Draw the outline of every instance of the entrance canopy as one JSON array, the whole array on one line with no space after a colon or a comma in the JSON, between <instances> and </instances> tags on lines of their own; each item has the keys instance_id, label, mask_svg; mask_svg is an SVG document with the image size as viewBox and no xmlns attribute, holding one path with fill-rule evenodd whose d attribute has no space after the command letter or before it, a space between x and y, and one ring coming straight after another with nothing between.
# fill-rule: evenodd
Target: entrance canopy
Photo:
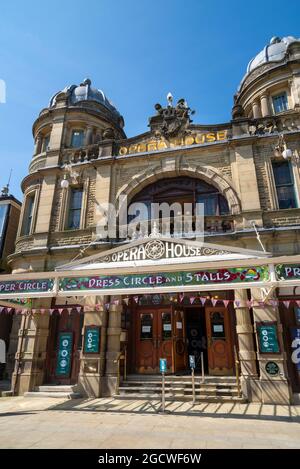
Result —
<instances>
[{"instance_id":1,"label":"entrance canopy","mask_svg":"<svg viewBox=\"0 0 300 469\"><path fill-rule=\"evenodd\" d=\"M59 267L53 272L31 272L1 276L0 287L0 299L55 297L99 295L120 295L183 292L214 290L244 289L252 287L269 287L300 286L300 255L294 256L271 257L270 253L233 247L168 238L147 238L117 247Z\"/></svg>"}]
</instances>

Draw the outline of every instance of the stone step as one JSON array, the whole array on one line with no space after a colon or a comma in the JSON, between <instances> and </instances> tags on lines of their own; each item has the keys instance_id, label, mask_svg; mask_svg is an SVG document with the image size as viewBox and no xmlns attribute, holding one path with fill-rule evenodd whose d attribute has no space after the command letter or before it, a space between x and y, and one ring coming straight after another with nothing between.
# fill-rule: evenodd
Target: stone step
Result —
<instances>
[{"instance_id":1,"label":"stone step","mask_svg":"<svg viewBox=\"0 0 300 469\"><path fill-rule=\"evenodd\" d=\"M141 382L152 381L161 381L161 374L130 374L126 376L126 381L137 381ZM222 382L235 383L236 381L236 376L204 376L205 383L224 383ZM191 381L191 374L186 375L165 375L165 382L180 381ZM195 380L202 380L202 376L199 374L195 374Z\"/></svg>"},{"instance_id":2,"label":"stone step","mask_svg":"<svg viewBox=\"0 0 300 469\"><path fill-rule=\"evenodd\" d=\"M120 394L131 394L129 393L138 394L144 394L144 393L161 395L162 391L161 388L154 388L150 386L146 388L140 387L126 387L120 386L119 391ZM199 388L195 390L196 395L201 395L206 394L204 395L221 396L237 396L238 394L237 389L226 389L222 390L214 389L199 389ZM192 395L192 388L173 388L165 390L165 394L170 396L177 395L175 396L184 395Z\"/></svg>"},{"instance_id":3,"label":"stone step","mask_svg":"<svg viewBox=\"0 0 300 469\"><path fill-rule=\"evenodd\" d=\"M210 389L208 388L216 388L220 389L227 388L236 388L236 382L212 383L205 383L207 382L202 383L198 380L195 380L195 386L198 387ZM134 380L128 380L122 382L122 386L138 386L145 387L149 386L158 387L162 386L162 381L145 381L145 382ZM190 387L192 386L192 381L190 380L188 381L169 381L165 382L165 387L168 388L175 386Z\"/></svg>"},{"instance_id":4,"label":"stone step","mask_svg":"<svg viewBox=\"0 0 300 469\"><path fill-rule=\"evenodd\" d=\"M77 385L40 385L42 386L38 386L35 390L39 392L61 392L72 393L77 391Z\"/></svg>"},{"instance_id":5,"label":"stone step","mask_svg":"<svg viewBox=\"0 0 300 469\"><path fill-rule=\"evenodd\" d=\"M245 398L236 396L219 396L199 395L195 397L198 404L199 402L216 403L245 403L247 402ZM130 394L122 395L117 394L113 395L114 398L120 400L144 400L142 399L151 400L161 400L161 395L152 393L138 393L136 394L132 393ZM166 401L175 402L182 401L187 402L192 400L192 396L183 395L179 396L174 396L174 397L166 395L165 399Z\"/></svg>"},{"instance_id":6,"label":"stone step","mask_svg":"<svg viewBox=\"0 0 300 469\"><path fill-rule=\"evenodd\" d=\"M75 399L80 398L83 396L79 393L70 392L62 392L54 391L56 392L50 391L52 392L34 391L30 391L32 392L28 392L24 393L24 397L51 398L60 398Z\"/></svg>"}]
</instances>

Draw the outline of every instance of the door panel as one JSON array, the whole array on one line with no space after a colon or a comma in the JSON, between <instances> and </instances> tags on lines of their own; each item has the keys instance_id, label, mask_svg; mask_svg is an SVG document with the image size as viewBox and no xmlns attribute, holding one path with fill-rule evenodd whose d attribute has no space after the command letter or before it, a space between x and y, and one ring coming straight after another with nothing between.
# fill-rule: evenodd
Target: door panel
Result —
<instances>
[{"instance_id":1,"label":"door panel","mask_svg":"<svg viewBox=\"0 0 300 469\"><path fill-rule=\"evenodd\" d=\"M185 323L184 312L181 310L175 309L173 313L173 344L174 354L173 352L174 360L174 372L185 370L187 365L186 362L186 356L185 327Z\"/></svg>"},{"instance_id":2,"label":"door panel","mask_svg":"<svg viewBox=\"0 0 300 469\"><path fill-rule=\"evenodd\" d=\"M45 382L51 384L77 384L80 365L80 354L82 342L82 337L81 335L83 323L83 316L77 313L71 314L65 311L60 314L51 316L50 321L50 328L47 349L47 361ZM60 368L58 364L59 360L59 351L60 335L65 332L72 334L71 360L69 373L65 375L60 375L59 370Z\"/></svg>"},{"instance_id":3,"label":"door panel","mask_svg":"<svg viewBox=\"0 0 300 469\"><path fill-rule=\"evenodd\" d=\"M170 308L149 308L137 309L136 316L136 372L141 373L155 373L159 372L159 358L167 358L167 370L171 372L173 363L172 356L172 312Z\"/></svg>"},{"instance_id":4,"label":"door panel","mask_svg":"<svg viewBox=\"0 0 300 469\"><path fill-rule=\"evenodd\" d=\"M208 349L208 360L209 372L210 374L225 375L233 374L233 356L231 335L228 310L223 307L205 307L207 335Z\"/></svg>"}]
</instances>

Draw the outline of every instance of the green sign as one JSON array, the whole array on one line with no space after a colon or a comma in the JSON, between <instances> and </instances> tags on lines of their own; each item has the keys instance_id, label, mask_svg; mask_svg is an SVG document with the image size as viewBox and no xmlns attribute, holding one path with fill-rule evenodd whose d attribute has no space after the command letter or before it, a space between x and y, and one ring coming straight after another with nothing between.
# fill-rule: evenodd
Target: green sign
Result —
<instances>
[{"instance_id":1,"label":"green sign","mask_svg":"<svg viewBox=\"0 0 300 469\"><path fill-rule=\"evenodd\" d=\"M258 266L260 267L230 268L192 271L168 272L149 274L137 274L101 276L61 278L59 286L60 290L70 292L78 290L98 290L121 289L131 289L161 287L166 287L213 284L232 283L243 283L265 281L269 281L269 271L268 266Z\"/></svg>"},{"instance_id":2,"label":"green sign","mask_svg":"<svg viewBox=\"0 0 300 469\"><path fill-rule=\"evenodd\" d=\"M266 372L270 375L275 376L279 374L279 367L277 363L272 361L266 363L265 368Z\"/></svg>"},{"instance_id":3,"label":"green sign","mask_svg":"<svg viewBox=\"0 0 300 469\"><path fill-rule=\"evenodd\" d=\"M6 294L8 295L17 293L21 296L22 293L39 293L48 292L53 289L54 281L51 279L36 279L34 280L27 280L5 281L0 281L0 294Z\"/></svg>"},{"instance_id":4,"label":"green sign","mask_svg":"<svg viewBox=\"0 0 300 469\"><path fill-rule=\"evenodd\" d=\"M85 327L84 340L84 352L85 354L92 353L98 354L100 351L100 327L96 326L87 326Z\"/></svg>"},{"instance_id":5,"label":"green sign","mask_svg":"<svg viewBox=\"0 0 300 469\"><path fill-rule=\"evenodd\" d=\"M275 267L276 275L278 280L293 280L297 279L300 280L300 264L277 264Z\"/></svg>"},{"instance_id":6,"label":"green sign","mask_svg":"<svg viewBox=\"0 0 300 469\"><path fill-rule=\"evenodd\" d=\"M72 351L73 341L73 332L59 332L58 346L58 350L56 370L56 376L65 377L69 377L71 370Z\"/></svg>"},{"instance_id":7,"label":"green sign","mask_svg":"<svg viewBox=\"0 0 300 469\"><path fill-rule=\"evenodd\" d=\"M280 353L280 351L277 334L277 323L257 323L256 327L257 329L259 345L259 349L260 353Z\"/></svg>"}]
</instances>

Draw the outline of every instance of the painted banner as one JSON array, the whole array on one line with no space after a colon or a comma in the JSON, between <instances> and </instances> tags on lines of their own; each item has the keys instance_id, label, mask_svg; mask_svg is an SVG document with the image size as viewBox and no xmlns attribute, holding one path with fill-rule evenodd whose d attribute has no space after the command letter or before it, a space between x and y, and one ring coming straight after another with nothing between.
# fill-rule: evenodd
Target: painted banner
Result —
<instances>
[{"instance_id":1,"label":"painted banner","mask_svg":"<svg viewBox=\"0 0 300 469\"><path fill-rule=\"evenodd\" d=\"M98 354L100 350L100 327L98 326L87 326L85 327L84 340L84 353L86 354L93 353Z\"/></svg>"},{"instance_id":2,"label":"painted banner","mask_svg":"<svg viewBox=\"0 0 300 469\"><path fill-rule=\"evenodd\" d=\"M300 264L278 264L275 266L276 276L279 281L280 280L300 280Z\"/></svg>"},{"instance_id":3,"label":"painted banner","mask_svg":"<svg viewBox=\"0 0 300 469\"><path fill-rule=\"evenodd\" d=\"M241 283L265 281L269 281L269 271L268 266L258 266L260 267L242 268L235 268L208 270L203 270L187 272L185 271L172 273L168 272L152 274L137 274L119 275L61 278L59 285L60 291L93 290L124 289L134 288L135 289L149 287L180 286L231 283Z\"/></svg>"},{"instance_id":4,"label":"painted banner","mask_svg":"<svg viewBox=\"0 0 300 469\"><path fill-rule=\"evenodd\" d=\"M53 279L35 279L31 280L27 280L5 281L0 281L0 294L7 294L8 296L13 293L20 293L20 295L23 293L37 293L48 292L53 289L54 281Z\"/></svg>"},{"instance_id":5,"label":"painted banner","mask_svg":"<svg viewBox=\"0 0 300 469\"><path fill-rule=\"evenodd\" d=\"M256 327L258 335L259 349L260 353L280 353L280 351L277 334L277 323L256 323Z\"/></svg>"},{"instance_id":6,"label":"painted banner","mask_svg":"<svg viewBox=\"0 0 300 469\"><path fill-rule=\"evenodd\" d=\"M59 334L58 346L58 350L56 370L56 376L65 377L69 377L71 370L72 349L73 343L73 332L63 332Z\"/></svg>"}]
</instances>

